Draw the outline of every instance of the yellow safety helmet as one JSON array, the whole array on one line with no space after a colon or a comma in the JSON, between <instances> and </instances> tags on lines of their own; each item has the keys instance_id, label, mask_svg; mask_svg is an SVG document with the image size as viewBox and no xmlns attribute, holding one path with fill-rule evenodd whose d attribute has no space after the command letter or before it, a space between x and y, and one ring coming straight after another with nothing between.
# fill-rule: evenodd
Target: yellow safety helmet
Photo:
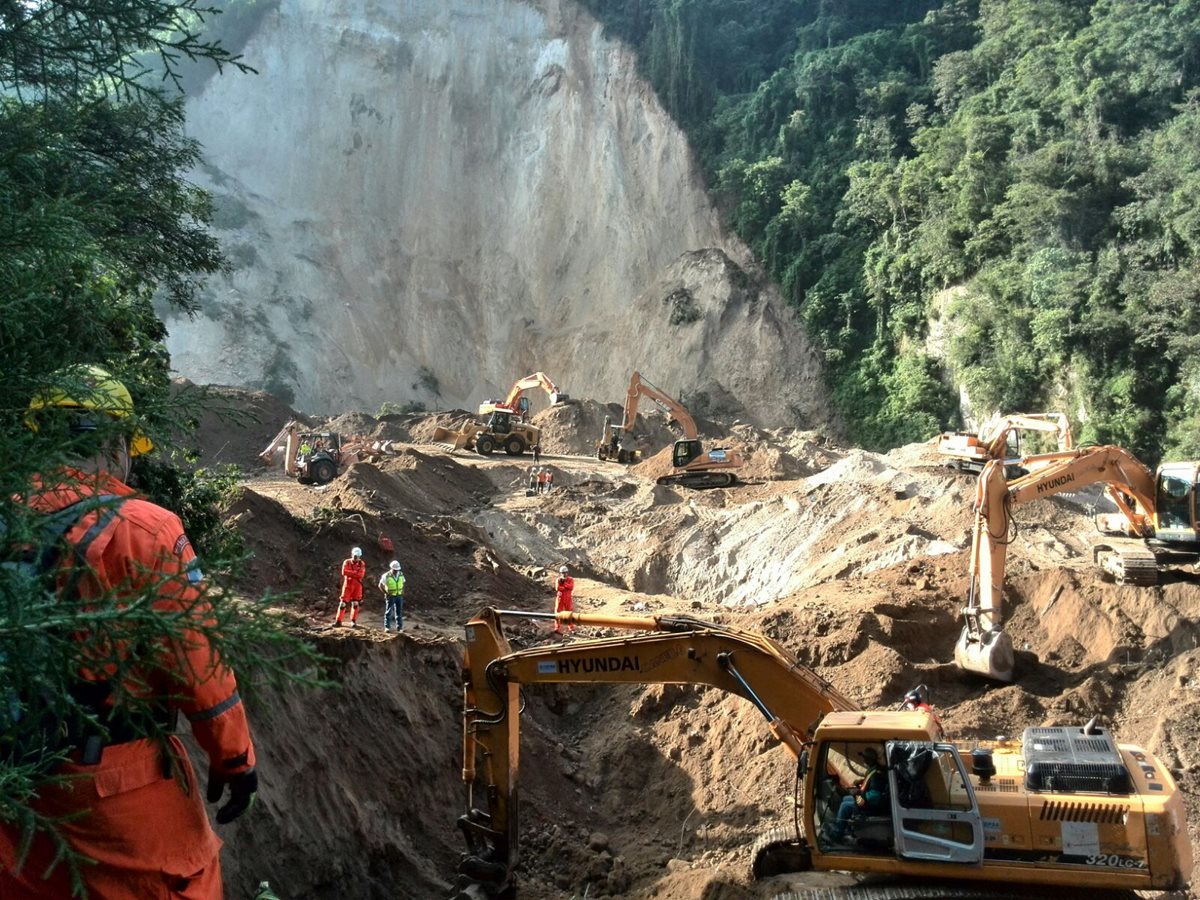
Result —
<instances>
[{"instance_id":1,"label":"yellow safety helmet","mask_svg":"<svg viewBox=\"0 0 1200 900\"><path fill-rule=\"evenodd\" d=\"M56 373L65 381L73 382L69 388L50 387L38 392L30 401L24 424L36 433L38 427L36 411L51 408L91 410L104 413L115 419L128 419L134 416L133 400L128 389L107 370L97 365L76 365ZM136 457L150 452L153 448L152 441L135 425L130 435L129 444L130 455Z\"/></svg>"}]
</instances>

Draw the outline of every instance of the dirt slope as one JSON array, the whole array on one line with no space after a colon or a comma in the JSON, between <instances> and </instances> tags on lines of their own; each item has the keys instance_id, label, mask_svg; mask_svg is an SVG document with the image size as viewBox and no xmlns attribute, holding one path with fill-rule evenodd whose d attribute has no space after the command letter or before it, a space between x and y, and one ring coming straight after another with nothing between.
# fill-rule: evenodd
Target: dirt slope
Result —
<instances>
[{"instance_id":1,"label":"dirt slope","mask_svg":"<svg viewBox=\"0 0 1200 900\"><path fill-rule=\"evenodd\" d=\"M255 696L254 720L262 755L265 815L232 831L225 853L231 897L268 877L285 897L435 897L448 888L461 842L453 823L466 804L459 777L458 640L462 623L481 606L549 609L548 570L566 561L578 575L577 609L632 613L675 610L764 631L864 706L890 706L913 683L928 683L948 731L963 738L1019 733L1025 726L1107 717L1120 737L1160 753L1186 790L1191 835L1200 837L1199 787L1200 587L1182 575L1157 588L1116 587L1098 580L1086 555L1086 497L1042 501L1020 508L1008 571L1009 629L1018 650L1018 682L998 687L961 674L950 663L966 581L972 481L938 467L925 446L914 446L883 456L832 446L818 434L729 427L725 433L763 466L748 485L696 494L654 485L652 461L629 468L580 455L548 453L558 486L549 496L525 496L529 458L483 457L416 444L377 465L359 463L324 488L305 487L272 472L251 477L231 512L256 552L243 589L293 590L289 603L308 617L314 639L335 658L340 692ZM790 820L793 768L750 705L710 690L668 687L613 689L563 686L526 690L522 778L522 897L767 898L792 882L750 884L744 872L749 844L767 825ZM372 578L394 555L410 577L404 636L379 631L383 603L369 590L360 629L332 632L338 565L352 545L364 546ZM577 420L591 432L599 403L541 413L556 428ZM517 622L509 635L518 648L549 639L545 624ZM404 421L410 435L432 433L427 421ZM391 553L378 548L381 533L395 542Z\"/></svg>"}]
</instances>

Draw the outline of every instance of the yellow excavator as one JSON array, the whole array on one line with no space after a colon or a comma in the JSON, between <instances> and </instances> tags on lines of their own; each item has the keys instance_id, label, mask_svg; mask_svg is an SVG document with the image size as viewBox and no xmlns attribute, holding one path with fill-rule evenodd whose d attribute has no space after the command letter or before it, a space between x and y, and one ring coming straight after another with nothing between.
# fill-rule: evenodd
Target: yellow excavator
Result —
<instances>
[{"instance_id":1,"label":"yellow excavator","mask_svg":"<svg viewBox=\"0 0 1200 900\"><path fill-rule=\"evenodd\" d=\"M1020 432L1031 431L1056 434L1059 451L1071 450L1074 446L1069 421L1062 412L1001 415L983 425L978 434L963 432L944 432L937 439L937 451L951 467L967 472L980 472L991 459L1005 459L1010 467L1010 475L1025 473L1013 471L1017 460L1022 456Z\"/></svg>"},{"instance_id":2,"label":"yellow excavator","mask_svg":"<svg viewBox=\"0 0 1200 900\"><path fill-rule=\"evenodd\" d=\"M1003 630L1003 589L1007 551L1013 528L1012 507L1101 482L1120 512L1098 516L1096 523L1103 536L1093 544L1093 556L1105 577L1136 585L1156 585L1160 570L1200 561L1200 464L1192 462L1164 463L1155 474L1126 450L1115 446L1095 446L1022 458L1021 463L1032 472L1009 482L1004 459L992 459L984 468L977 486L967 605L963 611L964 625L955 649L955 660L961 668L1007 683L1013 679L1014 657L1011 639Z\"/></svg>"},{"instance_id":3,"label":"yellow excavator","mask_svg":"<svg viewBox=\"0 0 1200 900\"><path fill-rule=\"evenodd\" d=\"M636 370L631 376L627 390L622 422L618 425L606 419L604 433L596 447L596 457L601 460L614 459L626 464L640 460L640 453L633 447L632 432L642 397L650 399L679 424L685 436L674 443L672 454L672 473L657 478L657 483L695 488L729 487L737 481L736 470L745 465L737 451L727 448L716 448L705 451L693 418L683 405L645 379Z\"/></svg>"},{"instance_id":4,"label":"yellow excavator","mask_svg":"<svg viewBox=\"0 0 1200 900\"><path fill-rule=\"evenodd\" d=\"M463 774L468 808L458 821L469 849L459 870L459 899L515 897L519 854L518 795L522 686L570 682L705 684L744 698L760 711L770 732L797 759L798 833L769 832L754 847L750 872L757 877L804 869L890 874L928 884L1037 885L1108 890L1168 890L1184 886L1193 866L1181 794L1164 763L1137 746L1117 743L1106 729L1094 725L1028 728L1020 740L949 741L929 707L900 711L863 711L779 644L762 635L685 616L621 617L573 613L542 613L485 608L467 623L464 663ZM513 650L501 630L505 617L539 618L640 633ZM859 810L854 784L861 796L873 782L876 795Z\"/></svg>"},{"instance_id":5,"label":"yellow excavator","mask_svg":"<svg viewBox=\"0 0 1200 900\"><path fill-rule=\"evenodd\" d=\"M539 387L547 393L551 406L569 402L571 397L565 392L561 391L553 381L544 372L537 372L519 379L514 383L504 400L496 399L486 401L480 405L477 412L479 416L487 417L498 411L513 413L525 418L529 408L529 400L522 395L528 390Z\"/></svg>"}]
</instances>

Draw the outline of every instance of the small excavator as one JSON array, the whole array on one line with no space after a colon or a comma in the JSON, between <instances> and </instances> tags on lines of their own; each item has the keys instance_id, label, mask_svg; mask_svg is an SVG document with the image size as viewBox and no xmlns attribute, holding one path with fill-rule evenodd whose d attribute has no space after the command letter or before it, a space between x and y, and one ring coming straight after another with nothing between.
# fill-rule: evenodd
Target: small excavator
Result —
<instances>
[{"instance_id":1,"label":"small excavator","mask_svg":"<svg viewBox=\"0 0 1200 900\"><path fill-rule=\"evenodd\" d=\"M457 900L515 897L519 853L518 790L523 686L566 682L707 685L742 697L759 709L771 734L797 758L797 831L771 830L755 844L750 871L755 878L808 869L887 874L926 886L949 885L933 896L956 896L953 885L969 882L1019 895L1022 884L1102 890L1170 890L1185 885L1194 865L1181 794L1165 764L1140 747L1117 743L1106 729L1094 725L1027 728L1020 740L948 741L928 705L900 711L863 711L768 636L684 616L624 617L586 614L485 610L467 622L464 662L463 779L467 789L467 811L458 819L468 850L460 867ZM502 632L503 617L537 618L640 633L513 650ZM883 761L888 786L882 800L863 815L839 815L846 789L864 777L867 758Z\"/></svg>"},{"instance_id":2,"label":"small excavator","mask_svg":"<svg viewBox=\"0 0 1200 900\"><path fill-rule=\"evenodd\" d=\"M1070 425L1066 415L1060 412L1001 415L983 425L978 434L963 432L944 432L937 439L937 451L951 467L966 472L977 473L982 471L987 462L994 459L1005 459L1012 478L1026 473L1018 468L1017 461L1023 454L1021 448L1020 431L1048 432L1056 434L1059 451L1071 450L1074 446Z\"/></svg>"},{"instance_id":3,"label":"small excavator","mask_svg":"<svg viewBox=\"0 0 1200 900\"><path fill-rule=\"evenodd\" d=\"M736 470L744 465L742 458L733 449L719 448L705 451L693 418L682 404L652 384L635 371L631 376L627 391L622 422L618 425L606 419L603 436L596 446L596 457L601 460L614 459L623 463L632 463L640 460L640 453L632 445L631 437L641 398L646 396L677 422L684 432L684 437L674 443L672 454L672 472L657 479L658 484L681 486L699 489L731 486L737 481Z\"/></svg>"},{"instance_id":4,"label":"small excavator","mask_svg":"<svg viewBox=\"0 0 1200 900\"><path fill-rule=\"evenodd\" d=\"M529 401L523 395L526 390L540 387L545 391L551 406L570 402L570 396L565 392L560 390L554 382L543 372L537 372L519 379L513 385L504 400L496 399L486 401L479 406L477 413L482 417L487 417L498 411L512 413L524 418L528 415Z\"/></svg>"},{"instance_id":5,"label":"small excavator","mask_svg":"<svg viewBox=\"0 0 1200 900\"><path fill-rule=\"evenodd\" d=\"M1161 570L1200 562L1200 464L1193 462L1164 463L1155 474L1128 451L1116 446L1095 446L1022 458L1021 464L1031 472L1009 482L1004 459L991 459L984 468L977 485L967 604L963 611L964 625L954 653L959 667L999 681L1012 681L1015 662L1011 639L1003 630L1003 590L1007 552L1013 528L1012 507L1100 482L1120 512L1096 516L1096 526L1103 536L1093 544L1093 557L1104 576L1119 582L1140 585L1156 585Z\"/></svg>"}]
</instances>

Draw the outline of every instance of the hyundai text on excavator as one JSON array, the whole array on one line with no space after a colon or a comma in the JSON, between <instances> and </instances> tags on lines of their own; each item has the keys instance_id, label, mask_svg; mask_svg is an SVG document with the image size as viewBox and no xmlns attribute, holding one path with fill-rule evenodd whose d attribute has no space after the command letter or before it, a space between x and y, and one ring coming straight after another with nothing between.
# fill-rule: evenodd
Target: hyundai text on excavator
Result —
<instances>
[{"instance_id":1,"label":"hyundai text on excavator","mask_svg":"<svg viewBox=\"0 0 1200 900\"><path fill-rule=\"evenodd\" d=\"M945 432L937 438L937 452L954 468L967 472L980 472L989 460L1005 459L1010 468L1010 477L1013 477L1019 457L1026 455L1021 451L1020 431L1050 432L1056 434L1059 451L1071 450L1074 446L1069 421L1063 412L1002 415L995 418L984 425L977 434L962 432ZM1025 474L1021 471L1014 474Z\"/></svg>"},{"instance_id":2,"label":"hyundai text on excavator","mask_svg":"<svg viewBox=\"0 0 1200 900\"><path fill-rule=\"evenodd\" d=\"M632 445L631 437L641 398L648 397L678 423L685 437L675 442L672 453L672 473L657 478L657 483L695 488L728 487L737 481L736 471L745 464L736 451L724 447L705 451L693 418L682 404L646 380L636 370L631 376L627 391L622 422L617 425L606 419L603 436L596 446L596 455L599 460L614 459L624 463L636 462L640 457Z\"/></svg>"},{"instance_id":3,"label":"hyundai text on excavator","mask_svg":"<svg viewBox=\"0 0 1200 900\"><path fill-rule=\"evenodd\" d=\"M761 712L772 735L796 757L803 793L796 817L801 834L770 836L756 845L751 870L756 877L803 869L882 873L933 883L943 880L1116 889L1174 889L1187 882L1193 863L1181 795L1165 765L1137 746L1117 744L1106 730L1093 726L1028 728L1021 740L948 742L931 710L863 711L776 642L762 635L685 616L619 617L586 614L486 610L467 622L464 667L463 779L467 788L467 812L458 820L469 849L460 868L459 898L516 896L514 869L519 857L518 793L522 686L568 682L705 684L745 698ZM643 632L513 651L502 631L503 617L556 618L559 622ZM855 767L868 747L887 766L886 810L836 823L844 789L866 774Z\"/></svg>"},{"instance_id":4,"label":"hyundai text on excavator","mask_svg":"<svg viewBox=\"0 0 1200 900\"><path fill-rule=\"evenodd\" d=\"M1196 563L1200 558L1200 463L1163 463L1155 475L1129 452L1116 446L1096 446L1022 458L1022 464L1033 470L1028 474L1008 482L1004 460L994 459L985 466L977 487L967 606L963 609L964 625L954 653L959 667L1001 681L1013 680L1014 657L1011 639L1003 630L1003 590L1007 552L1013 526L1011 507L1101 482L1120 513L1097 516L1096 525L1104 535L1093 544L1093 556L1107 578L1138 585L1156 585L1160 569Z\"/></svg>"},{"instance_id":5,"label":"hyundai text on excavator","mask_svg":"<svg viewBox=\"0 0 1200 900\"><path fill-rule=\"evenodd\" d=\"M519 379L513 385L504 400L495 399L483 402L478 409L478 415L486 417L497 411L513 413L526 417L530 402L523 395L526 390L540 387L548 396L551 406L569 402L571 397L565 392L561 391L551 379L544 372L537 372Z\"/></svg>"}]
</instances>

